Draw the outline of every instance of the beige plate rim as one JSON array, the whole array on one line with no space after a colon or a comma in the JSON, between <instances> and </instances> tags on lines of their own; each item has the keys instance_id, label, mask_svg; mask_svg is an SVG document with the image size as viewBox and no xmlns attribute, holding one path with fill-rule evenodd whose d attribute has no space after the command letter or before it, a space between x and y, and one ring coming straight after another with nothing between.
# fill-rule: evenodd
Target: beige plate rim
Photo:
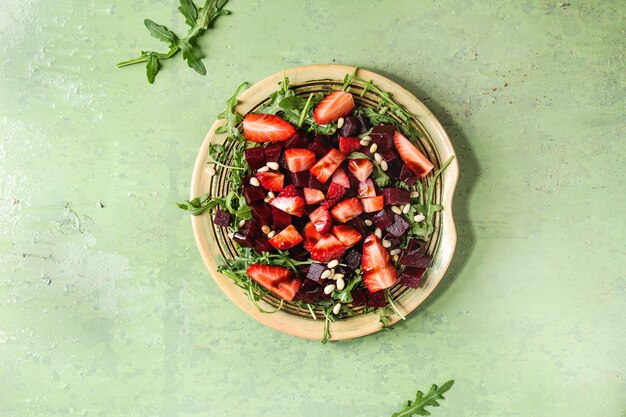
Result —
<instances>
[{"instance_id":1,"label":"beige plate rim","mask_svg":"<svg viewBox=\"0 0 626 417\"><path fill-rule=\"evenodd\" d=\"M192 226L196 242L203 260L211 275L219 287L233 303L246 313L264 325L287 334L308 339L322 339L324 324L323 318L318 320L306 319L280 311L273 314L260 313L248 299L242 290L229 279L217 271L217 259L212 254L217 245L208 232L209 219L206 213L199 216L192 216ZM405 316L415 309L427 298L442 279L451 261L455 249L457 238L452 212L453 196L459 174L458 158L455 158L442 175L442 203L444 207L442 215L440 242L431 267L427 273L424 287L410 291L394 303ZM394 82L376 73L359 68L358 73L360 77L373 81L378 87L393 94L394 100L403 105L415 116L428 133L441 161L447 160L450 156L455 155L454 148L442 126L429 109L412 94ZM330 64L317 64L297 67L284 71L293 85L313 80L342 80L345 75L354 72L356 67ZM367 314L360 316L331 323L330 328L330 340L343 340L364 336L381 330L377 314ZM201 146L195 163L190 190L190 199L208 191L209 176L205 171L209 143L216 139L222 140L224 135L216 135L215 130L224 122L216 121L207 134ZM246 114L278 87L283 75L282 71L257 82L238 96L239 103L236 109L240 114ZM389 319L394 323L401 319L394 313Z\"/></svg>"}]
</instances>

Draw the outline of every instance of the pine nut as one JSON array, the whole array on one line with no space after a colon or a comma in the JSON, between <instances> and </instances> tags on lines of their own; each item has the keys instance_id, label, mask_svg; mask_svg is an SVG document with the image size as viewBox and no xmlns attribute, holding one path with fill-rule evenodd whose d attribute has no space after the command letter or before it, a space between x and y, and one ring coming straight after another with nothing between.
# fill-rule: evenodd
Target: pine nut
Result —
<instances>
[{"instance_id":1,"label":"pine nut","mask_svg":"<svg viewBox=\"0 0 626 417\"><path fill-rule=\"evenodd\" d=\"M380 238L378 239L382 238L382 232L380 228L376 228L374 233L376 237Z\"/></svg>"},{"instance_id":2,"label":"pine nut","mask_svg":"<svg viewBox=\"0 0 626 417\"><path fill-rule=\"evenodd\" d=\"M234 237L234 233L232 232L230 232L226 235L231 239L235 238Z\"/></svg>"},{"instance_id":3,"label":"pine nut","mask_svg":"<svg viewBox=\"0 0 626 417\"><path fill-rule=\"evenodd\" d=\"M369 151L370 149L370 153L375 153L377 151L378 147L379 146L375 143L371 145Z\"/></svg>"},{"instance_id":4,"label":"pine nut","mask_svg":"<svg viewBox=\"0 0 626 417\"><path fill-rule=\"evenodd\" d=\"M389 252L391 256L399 255L401 251L401 249L397 248L395 249L394 249Z\"/></svg>"},{"instance_id":5,"label":"pine nut","mask_svg":"<svg viewBox=\"0 0 626 417\"><path fill-rule=\"evenodd\" d=\"M267 225L263 225L261 229L263 233L267 235L268 234L269 234L271 230L269 226Z\"/></svg>"},{"instance_id":6,"label":"pine nut","mask_svg":"<svg viewBox=\"0 0 626 417\"><path fill-rule=\"evenodd\" d=\"M392 212L396 214L402 214L402 210L397 206L392 206L391 209Z\"/></svg>"},{"instance_id":7,"label":"pine nut","mask_svg":"<svg viewBox=\"0 0 626 417\"><path fill-rule=\"evenodd\" d=\"M271 239L272 238L276 235L276 232L272 230L273 231L270 231L267 235L267 237Z\"/></svg>"},{"instance_id":8,"label":"pine nut","mask_svg":"<svg viewBox=\"0 0 626 417\"><path fill-rule=\"evenodd\" d=\"M267 195L267 196L271 198L275 198L275 196L274 192L270 191L269 191Z\"/></svg>"},{"instance_id":9,"label":"pine nut","mask_svg":"<svg viewBox=\"0 0 626 417\"><path fill-rule=\"evenodd\" d=\"M205 170L207 174L207 175L212 176L216 174L216 172L214 168L213 167L209 167Z\"/></svg>"},{"instance_id":10,"label":"pine nut","mask_svg":"<svg viewBox=\"0 0 626 417\"><path fill-rule=\"evenodd\" d=\"M360 145L363 146L368 146L370 144L370 140L366 140L364 137L362 140L361 138Z\"/></svg>"},{"instance_id":11,"label":"pine nut","mask_svg":"<svg viewBox=\"0 0 626 417\"><path fill-rule=\"evenodd\" d=\"M253 176L250 180L250 185L255 186L260 186L260 183L258 179L254 177Z\"/></svg>"},{"instance_id":12,"label":"pine nut","mask_svg":"<svg viewBox=\"0 0 626 417\"><path fill-rule=\"evenodd\" d=\"M256 171L261 173L263 172L267 172L271 169L267 166L264 166L260 168Z\"/></svg>"},{"instance_id":13,"label":"pine nut","mask_svg":"<svg viewBox=\"0 0 626 417\"><path fill-rule=\"evenodd\" d=\"M269 162L265 164L269 169L274 170L278 170L280 167L278 163L276 162Z\"/></svg>"},{"instance_id":14,"label":"pine nut","mask_svg":"<svg viewBox=\"0 0 626 417\"><path fill-rule=\"evenodd\" d=\"M336 267L339 263L338 260L334 259L336 260L332 260L327 264L327 268L331 269Z\"/></svg>"},{"instance_id":15,"label":"pine nut","mask_svg":"<svg viewBox=\"0 0 626 417\"><path fill-rule=\"evenodd\" d=\"M333 275L333 279L338 280L342 279L346 276L345 275L340 273L336 273Z\"/></svg>"},{"instance_id":16,"label":"pine nut","mask_svg":"<svg viewBox=\"0 0 626 417\"><path fill-rule=\"evenodd\" d=\"M403 207L402 212L404 214L408 214L408 212L409 212L411 208L410 204L407 204Z\"/></svg>"},{"instance_id":17,"label":"pine nut","mask_svg":"<svg viewBox=\"0 0 626 417\"><path fill-rule=\"evenodd\" d=\"M392 259L394 262L398 262L399 259L399 255L395 254L397 255L393 255L392 258Z\"/></svg>"},{"instance_id":18,"label":"pine nut","mask_svg":"<svg viewBox=\"0 0 626 417\"><path fill-rule=\"evenodd\" d=\"M413 219L416 222L422 222L425 218L425 217L422 213L415 215Z\"/></svg>"},{"instance_id":19,"label":"pine nut","mask_svg":"<svg viewBox=\"0 0 626 417\"><path fill-rule=\"evenodd\" d=\"M338 129L342 128L345 122L344 118L339 118L337 121L337 127Z\"/></svg>"},{"instance_id":20,"label":"pine nut","mask_svg":"<svg viewBox=\"0 0 626 417\"><path fill-rule=\"evenodd\" d=\"M336 285L337 289L341 291L342 290L345 288L345 282L343 278L338 278L337 281Z\"/></svg>"},{"instance_id":21,"label":"pine nut","mask_svg":"<svg viewBox=\"0 0 626 417\"><path fill-rule=\"evenodd\" d=\"M373 224L374 223L370 220L368 219L367 218L364 222L366 226L372 226Z\"/></svg>"},{"instance_id":22,"label":"pine nut","mask_svg":"<svg viewBox=\"0 0 626 417\"><path fill-rule=\"evenodd\" d=\"M335 284L330 284L326 286L325 285L324 292L326 295L330 294L334 291L336 287Z\"/></svg>"},{"instance_id":23,"label":"pine nut","mask_svg":"<svg viewBox=\"0 0 626 417\"><path fill-rule=\"evenodd\" d=\"M336 315L340 312L341 308L341 304L339 303L337 303L333 308L332 312Z\"/></svg>"},{"instance_id":24,"label":"pine nut","mask_svg":"<svg viewBox=\"0 0 626 417\"><path fill-rule=\"evenodd\" d=\"M383 160L380 164L380 166L383 171L387 171L388 170L388 166L387 162Z\"/></svg>"},{"instance_id":25,"label":"pine nut","mask_svg":"<svg viewBox=\"0 0 626 417\"><path fill-rule=\"evenodd\" d=\"M240 228L244 226L246 222L244 221L246 220L240 220L238 224L238 225Z\"/></svg>"},{"instance_id":26,"label":"pine nut","mask_svg":"<svg viewBox=\"0 0 626 417\"><path fill-rule=\"evenodd\" d=\"M382 157L379 153L375 153L374 156L375 161L380 165L383 161Z\"/></svg>"},{"instance_id":27,"label":"pine nut","mask_svg":"<svg viewBox=\"0 0 626 417\"><path fill-rule=\"evenodd\" d=\"M264 200L264 202L269 203L271 199L270 197L265 197Z\"/></svg>"},{"instance_id":28,"label":"pine nut","mask_svg":"<svg viewBox=\"0 0 626 417\"><path fill-rule=\"evenodd\" d=\"M410 197L413 198L418 198L419 196L420 195L418 191L413 191L410 193Z\"/></svg>"},{"instance_id":29,"label":"pine nut","mask_svg":"<svg viewBox=\"0 0 626 417\"><path fill-rule=\"evenodd\" d=\"M320 278L323 279L328 279L332 274L332 272L331 271L327 269L322 273Z\"/></svg>"},{"instance_id":30,"label":"pine nut","mask_svg":"<svg viewBox=\"0 0 626 417\"><path fill-rule=\"evenodd\" d=\"M385 239L383 239L382 242L383 247L386 248L390 248L391 246L391 242Z\"/></svg>"}]
</instances>

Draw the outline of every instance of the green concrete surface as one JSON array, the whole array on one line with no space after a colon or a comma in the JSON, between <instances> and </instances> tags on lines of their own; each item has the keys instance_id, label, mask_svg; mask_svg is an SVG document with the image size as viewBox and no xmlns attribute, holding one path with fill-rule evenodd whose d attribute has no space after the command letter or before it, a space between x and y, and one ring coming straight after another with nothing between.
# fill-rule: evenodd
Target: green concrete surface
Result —
<instances>
[{"instance_id":1,"label":"green concrete surface","mask_svg":"<svg viewBox=\"0 0 626 417\"><path fill-rule=\"evenodd\" d=\"M418 389L453 378L457 381L435 416L626 417L626 238L625 1L427 1L230 0L232 13L201 39L208 75L200 78L179 57L166 64L152 87L146 83L143 66L117 70L114 64L144 49L165 48L142 27L147 16L180 32L185 28L173 0L3 0L0 14L0 416L320 416L387 417ZM188 217L173 204L187 196L194 159L204 135L234 88L244 79L253 82L282 69L305 64L334 62L362 66L393 78L426 102L447 129L457 151L462 171L454 208L460 238L453 263L441 286L420 309L393 329L353 341L324 345L287 336L262 326L231 305L210 278L196 249Z\"/></svg>"}]
</instances>

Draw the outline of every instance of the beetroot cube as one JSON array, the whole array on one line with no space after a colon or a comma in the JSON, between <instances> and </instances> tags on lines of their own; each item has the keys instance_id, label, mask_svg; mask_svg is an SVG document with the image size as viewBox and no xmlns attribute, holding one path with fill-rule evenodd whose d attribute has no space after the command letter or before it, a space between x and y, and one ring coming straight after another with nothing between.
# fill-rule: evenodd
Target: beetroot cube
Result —
<instances>
[{"instance_id":1,"label":"beetroot cube","mask_svg":"<svg viewBox=\"0 0 626 417\"><path fill-rule=\"evenodd\" d=\"M265 162L278 162L279 159L282 153L283 147L283 143L279 142L268 143L264 150L265 158Z\"/></svg>"},{"instance_id":2,"label":"beetroot cube","mask_svg":"<svg viewBox=\"0 0 626 417\"><path fill-rule=\"evenodd\" d=\"M421 280L425 272L426 268L412 267L406 266L400 276L400 283L405 286L412 288L418 288Z\"/></svg>"},{"instance_id":3,"label":"beetroot cube","mask_svg":"<svg viewBox=\"0 0 626 417\"><path fill-rule=\"evenodd\" d=\"M252 170L255 170L264 166L266 162L264 149L261 145L256 147L250 148L245 149L245 157L246 161Z\"/></svg>"},{"instance_id":4,"label":"beetroot cube","mask_svg":"<svg viewBox=\"0 0 626 417\"><path fill-rule=\"evenodd\" d=\"M306 250L302 244L300 244L296 246L289 249L289 256L297 261L303 261L307 260L309 256L309 252Z\"/></svg>"},{"instance_id":5,"label":"beetroot cube","mask_svg":"<svg viewBox=\"0 0 626 417\"><path fill-rule=\"evenodd\" d=\"M408 190L400 188L391 187L382 189L382 194L384 197L384 201L386 205L401 205L410 203L410 193Z\"/></svg>"},{"instance_id":6,"label":"beetroot cube","mask_svg":"<svg viewBox=\"0 0 626 417\"><path fill-rule=\"evenodd\" d=\"M430 266L432 262L432 257L426 254L426 244L416 239L411 239L409 243L408 247L404 250L399 260L399 264L413 267L417 267L426 268Z\"/></svg>"},{"instance_id":7,"label":"beetroot cube","mask_svg":"<svg viewBox=\"0 0 626 417\"><path fill-rule=\"evenodd\" d=\"M386 228L387 231L394 236L400 237L408 230L410 226L406 219L402 216L395 214L393 223Z\"/></svg>"},{"instance_id":8,"label":"beetroot cube","mask_svg":"<svg viewBox=\"0 0 626 417\"><path fill-rule=\"evenodd\" d=\"M356 218L352 220L347 223L351 226L364 237L366 234L363 224L360 218Z\"/></svg>"},{"instance_id":9,"label":"beetroot cube","mask_svg":"<svg viewBox=\"0 0 626 417\"><path fill-rule=\"evenodd\" d=\"M299 132L296 132L292 137L285 142L285 149L298 148L304 148L306 149L310 144L310 140L303 134Z\"/></svg>"},{"instance_id":10,"label":"beetroot cube","mask_svg":"<svg viewBox=\"0 0 626 417\"><path fill-rule=\"evenodd\" d=\"M279 231L292 224L291 215L279 209L272 207L273 226L275 230Z\"/></svg>"},{"instance_id":11,"label":"beetroot cube","mask_svg":"<svg viewBox=\"0 0 626 417\"><path fill-rule=\"evenodd\" d=\"M234 241L238 244L243 247L253 247L255 244L255 240L253 237L244 235L240 232L235 232L233 238Z\"/></svg>"},{"instance_id":12,"label":"beetroot cube","mask_svg":"<svg viewBox=\"0 0 626 417\"><path fill-rule=\"evenodd\" d=\"M298 277L306 277L310 268L310 265L300 265L296 267L297 269L297 273Z\"/></svg>"},{"instance_id":13,"label":"beetroot cube","mask_svg":"<svg viewBox=\"0 0 626 417\"><path fill-rule=\"evenodd\" d=\"M348 178L350 183L350 187L356 190L358 187L360 182L349 170L345 170L347 173Z\"/></svg>"},{"instance_id":14,"label":"beetroot cube","mask_svg":"<svg viewBox=\"0 0 626 417\"><path fill-rule=\"evenodd\" d=\"M343 258L343 261L350 269L355 270L361 267L361 254L357 251L353 249L349 249L346 253Z\"/></svg>"},{"instance_id":15,"label":"beetroot cube","mask_svg":"<svg viewBox=\"0 0 626 417\"><path fill-rule=\"evenodd\" d=\"M264 200L265 194L261 187L249 186L243 186L242 193L246 201L246 204L250 206L256 202Z\"/></svg>"},{"instance_id":16,"label":"beetroot cube","mask_svg":"<svg viewBox=\"0 0 626 417\"><path fill-rule=\"evenodd\" d=\"M310 175L309 171L299 171L301 172L292 173L288 173L291 178L291 182L295 187L299 188L308 187L310 182Z\"/></svg>"},{"instance_id":17,"label":"beetroot cube","mask_svg":"<svg viewBox=\"0 0 626 417\"><path fill-rule=\"evenodd\" d=\"M359 128L359 124L358 120L356 116L349 116L344 119L344 124L339 130L339 135L347 137L355 136L357 133Z\"/></svg>"},{"instance_id":18,"label":"beetroot cube","mask_svg":"<svg viewBox=\"0 0 626 417\"><path fill-rule=\"evenodd\" d=\"M388 232L383 236L383 238L391 243L391 248L395 248L396 247L401 243L402 239L402 237L400 236L395 236L392 234Z\"/></svg>"},{"instance_id":19,"label":"beetroot cube","mask_svg":"<svg viewBox=\"0 0 626 417\"><path fill-rule=\"evenodd\" d=\"M358 133L361 134L365 132L370 128L370 124L368 119L366 116L359 114L361 115L356 116L358 121L359 126L358 127Z\"/></svg>"},{"instance_id":20,"label":"beetroot cube","mask_svg":"<svg viewBox=\"0 0 626 417\"><path fill-rule=\"evenodd\" d=\"M313 281L306 279L298 290L296 294L296 298L308 304L312 304L318 301L323 293L323 288L319 285Z\"/></svg>"},{"instance_id":21,"label":"beetroot cube","mask_svg":"<svg viewBox=\"0 0 626 417\"><path fill-rule=\"evenodd\" d=\"M261 232L261 228L257 222L253 220L246 220L244 224L239 230L239 232L245 236L251 237L258 236Z\"/></svg>"},{"instance_id":22,"label":"beetroot cube","mask_svg":"<svg viewBox=\"0 0 626 417\"><path fill-rule=\"evenodd\" d=\"M322 274L326 269L325 265L316 263L314 263L310 265L310 267L307 276L306 276L308 280L311 280L320 284L322 283L322 279L321 276Z\"/></svg>"},{"instance_id":23,"label":"beetroot cube","mask_svg":"<svg viewBox=\"0 0 626 417\"><path fill-rule=\"evenodd\" d=\"M257 203L250 206L251 210L252 218L261 226L265 225L270 226L273 221L272 211L271 209L272 207L262 202L263 203Z\"/></svg>"},{"instance_id":24,"label":"beetroot cube","mask_svg":"<svg viewBox=\"0 0 626 417\"><path fill-rule=\"evenodd\" d=\"M392 213L386 209L383 209L375 214L371 219L375 226L383 230L385 229L393 223Z\"/></svg>"},{"instance_id":25,"label":"beetroot cube","mask_svg":"<svg viewBox=\"0 0 626 417\"><path fill-rule=\"evenodd\" d=\"M331 181L326 181L328 182L324 183L319 182L315 176L311 175L309 181L309 187L312 188L326 192L332 183Z\"/></svg>"},{"instance_id":26,"label":"beetroot cube","mask_svg":"<svg viewBox=\"0 0 626 417\"><path fill-rule=\"evenodd\" d=\"M351 294L353 299L352 303L353 307L358 307L364 305L366 300L366 295L365 291L361 288L356 288L358 289L353 290Z\"/></svg>"},{"instance_id":27,"label":"beetroot cube","mask_svg":"<svg viewBox=\"0 0 626 417\"><path fill-rule=\"evenodd\" d=\"M393 145L393 138L396 128L392 125L387 125L381 124L381 125L373 127L370 135L372 139L372 143L376 143L378 146L378 151L383 152L392 149Z\"/></svg>"},{"instance_id":28,"label":"beetroot cube","mask_svg":"<svg viewBox=\"0 0 626 417\"><path fill-rule=\"evenodd\" d=\"M384 292L383 290L373 293L369 293L369 291L366 295L366 306L371 307L384 307L388 304L387 303Z\"/></svg>"},{"instance_id":29,"label":"beetroot cube","mask_svg":"<svg viewBox=\"0 0 626 417\"><path fill-rule=\"evenodd\" d=\"M271 245L268 239L264 237L257 237L254 246L255 251L260 254L264 253L262 252L274 253L276 252L275 248Z\"/></svg>"},{"instance_id":30,"label":"beetroot cube","mask_svg":"<svg viewBox=\"0 0 626 417\"><path fill-rule=\"evenodd\" d=\"M418 178L412 170L405 164L403 164L401 168L399 179L403 181L408 185L413 185L416 181Z\"/></svg>"},{"instance_id":31,"label":"beetroot cube","mask_svg":"<svg viewBox=\"0 0 626 417\"><path fill-rule=\"evenodd\" d=\"M318 134L316 134L311 145L310 145L308 149L315 153L317 158L320 159L326 155L330 151L331 147L329 142L325 136Z\"/></svg>"},{"instance_id":32,"label":"beetroot cube","mask_svg":"<svg viewBox=\"0 0 626 417\"><path fill-rule=\"evenodd\" d=\"M396 179L400 178L401 169L404 164L400 159L397 153L392 150L381 152L382 159L387 162L388 168L386 172L391 178Z\"/></svg>"},{"instance_id":33,"label":"beetroot cube","mask_svg":"<svg viewBox=\"0 0 626 417\"><path fill-rule=\"evenodd\" d=\"M218 226L227 227L229 226L232 220L232 217L229 212L221 209L217 209L215 215L213 222Z\"/></svg>"}]
</instances>

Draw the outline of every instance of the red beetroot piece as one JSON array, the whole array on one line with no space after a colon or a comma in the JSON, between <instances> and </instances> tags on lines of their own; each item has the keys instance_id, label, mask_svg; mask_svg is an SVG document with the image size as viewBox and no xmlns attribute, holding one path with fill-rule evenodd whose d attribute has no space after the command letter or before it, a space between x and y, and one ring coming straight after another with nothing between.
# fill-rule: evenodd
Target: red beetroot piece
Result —
<instances>
[{"instance_id":1,"label":"red beetroot piece","mask_svg":"<svg viewBox=\"0 0 626 417\"><path fill-rule=\"evenodd\" d=\"M244 236L253 237L257 236L261 234L261 228L257 222L253 220L246 220L243 226L239 228L239 232L243 234Z\"/></svg>"},{"instance_id":2,"label":"red beetroot piece","mask_svg":"<svg viewBox=\"0 0 626 417\"><path fill-rule=\"evenodd\" d=\"M365 304L366 300L366 293L363 289L359 288L357 288L352 291L352 299L353 299L352 303L353 307L359 307Z\"/></svg>"},{"instance_id":3,"label":"red beetroot piece","mask_svg":"<svg viewBox=\"0 0 626 417\"><path fill-rule=\"evenodd\" d=\"M254 249L257 253L262 254L265 252L270 253L275 253L276 251L267 238L262 236L260 236L255 238Z\"/></svg>"},{"instance_id":4,"label":"red beetroot piece","mask_svg":"<svg viewBox=\"0 0 626 417\"><path fill-rule=\"evenodd\" d=\"M233 241L239 245L243 247L254 247L255 243L255 238L251 236L247 236L242 233L238 231L234 233L233 237Z\"/></svg>"},{"instance_id":5,"label":"red beetroot piece","mask_svg":"<svg viewBox=\"0 0 626 417\"><path fill-rule=\"evenodd\" d=\"M282 154L282 149L283 151L284 144L279 142L271 143L266 145L264 151L265 159L266 163L269 162L278 162Z\"/></svg>"},{"instance_id":6,"label":"red beetroot piece","mask_svg":"<svg viewBox=\"0 0 626 417\"><path fill-rule=\"evenodd\" d=\"M291 215L279 209L272 207L273 229L280 230L292 224L292 220Z\"/></svg>"},{"instance_id":7,"label":"red beetroot piece","mask_svg":"<svg viewBox=\"0 0 626 417\"><path fill-rule=\"evenodd\" d=\"M364 115L360 114L356 116L358 121L358 134L362 134L366 132L370 127L369 119Z\"/></svg>"},{"instance_id":8,"label":"red beetroot piece","mask_svg":"<svg viewBox=\"0 0 626 417\"><path fill-rule=\"evenodd\" d=\"M317 158L321 158L327 154L330 150L332 148L329 142L325 136L318 134L316 134L311 144L308 149L314 152Z\"/></svg>"},{"instance_id":9,"label":"red beetroot piece","mask_svg":"<svg viewBox=\"0 0 626 417\"><path fill-rule=\"evenodd\" d=\"M285 150L293 148L307 148L310 144L310 139L306 135L299 132L297 132L285 142Z\"/></svg>"},{"instance_id":10,"label":"red beetroot piece","mask_svg":"<svg viewBox=\"0 0 626 417\"><path fill-rule=\"evenodd\" d=\"M405 267L400 276L400 283L405 286L412 288L418 288L421 280L427 268L409 267Z\"/></svg>"},{"instance_id":11,"label":"red beetroot piece","mask_svg":"<svg viewBox=\"0 0 626 417\"><path fill-rule=\"evenodd\" d=\"M416 239L411 239L407 248L403 252L398 262L401 265L416 267L426 268L431 266L432 261L432 257L426 254L426 244Z\"/></svg>"},{"instance_id":12,"label":"red beetroot piece","mask_svg":"<svg viewBox=\"0 0 626 417\"><path fill-rule=\"evenodd\" d=\"M384 307L388 304L387 303L385 296L384 291L378 291L374 293L369 293L369 291L366 295L366 299L365 304L368 307L373 307L375 308Z\"/></svg>"},{"instance_id":13,"label":"red beetroot piece","mask_svg":"<svg viewBox=\"0 0 626 417\"><path fill-rule=\"evenodd\" d=\"M265 196L265 193L261 187L259 187L248 185L244 185L242 188L242 193L246 201L246 204L249 206L257 202L264 200Z\"/></svg>"},{"instance_id":14,"label":"red beetroot piece","mask_svg":"<svg viewBox=\"0 0 626 417\"><path fill-rule=\"evenodd\" d=\"M310 173L307 171L300 171L302 172L293 173L289 173L289 176L291 180L292 185L297 188L302 188L308 186L310 181Z\"/></svg>"},{"instance_id":15,"label":"red beetroot piece","mask_svg":"<svg viewBox=\"0 0 626 417\"><path fill-rule=\"evenodd\" d=\"M355 270L361 267L361 261L362 257L360 253L353 249L349 249L346 253L343 259L343 261L351 270Z\"/></svg>"},{"instance_id":16,"label":"red beetroot piece","mask_svg":"<svg viewBox=\"0 0 626 417\"><path fill-rule=\"evenodd\" d=\"M370 136L372 139L372 143L377 144L379 153L382 152L387 151L392 148L394 141L393 143L395 128L393 125L381 125L377 126L373 126Z\"/></svg>"},{"instance_id":17,"label":"red beetroot piece","mask_svg":"<svg viewBox=\"0 0 626 417\"><path fill-rule=\"evenodd\" d=\"M342 136L353 136L359 133L359 122L356 116L349 116L345 117L343 126L339 130L339 134Z\"/></svg>"},{"instance_id":18,"label":"red beetroot piece","mask_svg":"<svg viewBox=\"0 0 626 417\"><path fill-rule=\"evenodd\" d=\"M392 224L388 226L385 230L394 236L401 237L408 230L410 226L404 217L400 215L394 214L394 220Z\"/></svg>"},{"instance_id":19,"label":"red beetroot piece","mask_svg":"<svg viewBox=\"0 0 626 417\"><path fill-rule=\"evenodd\" d=\"M221 209L217 209L214 216L213 223L216 225L224 227L228 227L232 221L232 217L229 212Z\"/></svg>"},{"instance_id":20,"label":"red beetroot piece","mask_svg":"<svg viewBox=\"0 0 626 417\"><path fill-rule=\"evenodd\" d=\"M401 168L399 179L403 181L408 185L410 186L414 184L417 180L418 178L412 170L405 164L403 164Z\"/></svg>"},{"instance_id":21,"label":"red beetroot piece","mask_svg":"<svg viewBox=\"0 0 626 417\"><path fill-rule=\"evenodd\" d=\"M363 208L360 203L358 199L354 198L349 199L345 200L338 203L334 206L331 212L333 219L338 221L344 223L352 219L357 217L363 213Z\"/></svg>"},{"instance_id":22,"label":"red beetroot piece","mask_svg":"<svg viewBox=\"0 0 626 417\"><path fill-rule=\"evenodd\" d=\"M401 168L404 163L401 163L400 159L396 153L392 150L388 150L380 153L384 161L386 161L388 165L388 168L386 172L387 175L394 179L398 179L401 172Z\"/></svg>"},{"instance_id":23,"label":"red beetroot piece","mask_svg":"<svg viewBox=\"0 0 626 417\"><path fill-rule=\"evenodd\" d=\"M263 202L257 203L250 206L252 218L261 226L265 225L269 226L273 224L272 206L271 207Z\"/></svg>"},{"instance_id":24,"label":"red beetroot piece","mask_svg":"<svg viewBox=\"0 0 626 417\"><path fill-rule=\"evenodd\" d=\"M382 195L384 196L385 204L388 205L402 205L410 203L410 193L408 190L400 188L391 187L382 189Z\"/></svg>"},{"instance_id":25,"label":"red beetroot piece","mask_svg":"<svg viewBox=\"0 0 626 417\"><path fill-rule=\"evenodd\" d=\"M325 265L317 263L312 263L314 264L311 264L308 272L306 276L307 278L308 279L313 281L320 285L321 285L323 281L321 277L321 276L326 269L327 269Z\"/></svg>"},{"instance_id":26,"label":"red beetroot piece","mask_svg":"<svg viewBox=\"0 0 626 417\"><path fill-rule=\"evenodd\" d=\"M256 170L262 167L266 164L265 155L263 146L258 146L254 147L245 149L245 157L246 161L252 170Z\"/></svg>"}]
</instances>

